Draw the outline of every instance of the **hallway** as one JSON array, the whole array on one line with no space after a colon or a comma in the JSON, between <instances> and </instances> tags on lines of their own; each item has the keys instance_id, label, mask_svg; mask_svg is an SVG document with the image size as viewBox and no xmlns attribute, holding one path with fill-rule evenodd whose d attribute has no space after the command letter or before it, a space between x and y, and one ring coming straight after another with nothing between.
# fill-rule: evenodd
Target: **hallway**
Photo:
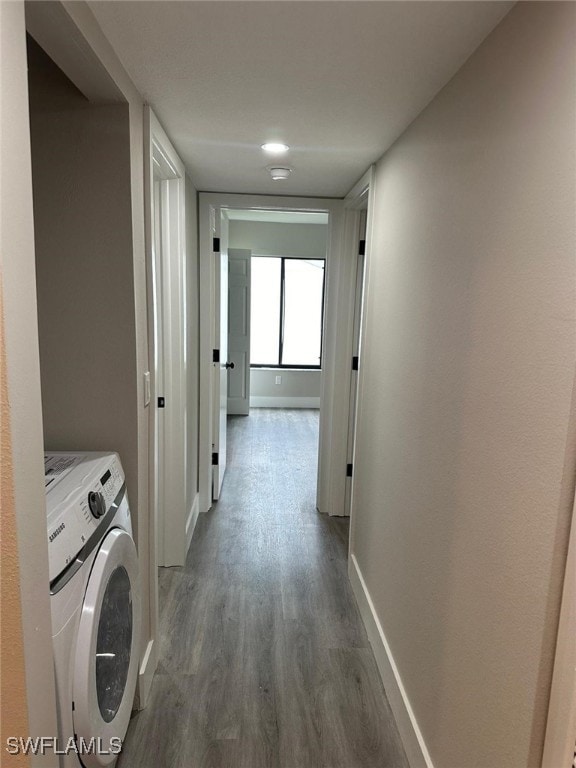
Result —
<instances>
[{"instance_id":1,"label":"hallway","mask_svg":"<svg viewBox=\"0 0 576 768\"><path fill-rule=\"evenodd\" d=\"M160 569L160 661L147 708L132 719L118 768L210 768L404 768L407 764L347 577L348 520L318 515L314 505L317 461L318 411L255 409L247 417L230 417L228 429L228 465L220 503L199 519L185 568Z\"/></svg>"}]
</instances>

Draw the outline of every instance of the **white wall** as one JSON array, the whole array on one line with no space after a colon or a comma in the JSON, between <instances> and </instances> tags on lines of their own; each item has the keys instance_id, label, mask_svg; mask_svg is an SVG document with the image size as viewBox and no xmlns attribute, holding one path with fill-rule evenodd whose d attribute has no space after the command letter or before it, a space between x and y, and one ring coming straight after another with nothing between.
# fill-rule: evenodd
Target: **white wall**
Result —
<instances>
[{"instance_id":1,"label":"white wall","mask_svg":"<svg viewBox=\"0 0 576 768\"><path fill-rule=\"evenodd\" d=\"M279 223L231 220L229 226L229 247L250 249L254 255L269 255L292 256L303 258L326 258L328 228L326 224ZM252 369L250 378L251 392L251 407L319 407L320 401L321 371L297 371L266 369ZM277 375L282 375L282 383L278 386L275 381Z\"/></svg>"},{"instance_id":2,"label":"white wall","mask_svg":"<svg viewBox=\"0 0 576 768\"><path fill-rule=\"evenodd\" d=\"M576 358L575 165L576 115L576 6L570 3L519 3L378 164L363 341L352 519L352 552L374 607L372 619L352 562L354 581L368 619L380 623L433 764L439 768L516 768L540 765L568 531L574 488L575 449L573 390Z\"/></svg>"},{"instance_id":3,"label":"white wall","mask_svg":"<svg viewBox=\"0 0 576 768\"><path fill-rule=\"evenodd\" d=\"M2 52L2 75L0 79L0 159L3 183L0 187L1 226L0 231L1 276L0 287L0 373L1 385L0 398L1 496L2 532L0 547L2 603L1 641L1 721L2 751L7 736L56 733L55 693L51 641L51 620L47 585L48 567L43 476L43 451L33 231L33 221L24 8L22 3L0 3L0 48ZM59 762L54 755L35 758L34 764L54 768ZM30 765L29 757L13 757L13 765Z\"/></svg>"}]
</instances>

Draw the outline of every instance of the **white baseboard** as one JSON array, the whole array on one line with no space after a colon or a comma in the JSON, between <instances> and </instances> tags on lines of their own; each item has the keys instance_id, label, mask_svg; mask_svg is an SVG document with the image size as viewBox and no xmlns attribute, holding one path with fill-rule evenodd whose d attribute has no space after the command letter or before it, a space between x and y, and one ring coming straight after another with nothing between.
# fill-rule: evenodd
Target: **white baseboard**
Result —
<instances>
[{"instance_id":1,"label":"white baseboard","mask_svg":"<svg viewBox=\"0 0 576 768\"><path fill-rule=\"evenodd\" d=\"M149 639L144 656L140 666L135 699L135 708L141 710L146 706L157 665L156 650L154 639Z\"/></svg>"},{"instance_id":2,"label":"white baseboard","mask_svg":"<svg viewBox=\"0 0 576 768\"><path fill-rule=\"evenodd\" d=\"M410 768L434 768L433 764L400 676L399 671L392 654L355 556L352 553L349 563L349 576L362 618L365 625L387 696L399 730Z\"/></svg>"},{"instance_id":3,"label":"white baseboard","mask_svg":"<svg viewBox=\"0 0 576 768\"><path fill-rule=\"evenodd\" d=\"M250 396L250 407L255 408L311 408L315 409L320 408L320 397L280 397L258 396Z\"/></svg>"},{"instance_id":4,"label":"white baseboard","mask_svg":"<svg viewBox=\"0 0 576 768\"><path fill-rule=\"evenodd\" d=\"M186 522L186 553L187 553L191 542L198 517L200 508L199 499L199 494L197 493L194 498L194 500Z\"/></svg>"}]
</instances>

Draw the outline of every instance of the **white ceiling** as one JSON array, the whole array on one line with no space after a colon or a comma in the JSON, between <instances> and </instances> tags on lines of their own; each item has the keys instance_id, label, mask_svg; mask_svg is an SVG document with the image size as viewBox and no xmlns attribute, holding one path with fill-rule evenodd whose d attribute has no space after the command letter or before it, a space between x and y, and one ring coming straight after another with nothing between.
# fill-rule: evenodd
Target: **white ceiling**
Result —
<instances>
[{"instance_id":1,"label":"white ceiling","mask_svg":"<svg viewBox=\"0 0 576 768\"><path fill-rule=\"evenodd\" d=\"M153 109L172 140L198 189L208 191L343 197L372 162L377 160L453 75L512 6L511 2L426 1L402 2L350 0L296 1L197 0L89 2L94 14L140 92ZM281 159L266 156L259 146L266 141L283 141L292 147ZM272 164L292 166L293 174L285 181L273 181L265 167Z\"/></svg>"}]
</instances>

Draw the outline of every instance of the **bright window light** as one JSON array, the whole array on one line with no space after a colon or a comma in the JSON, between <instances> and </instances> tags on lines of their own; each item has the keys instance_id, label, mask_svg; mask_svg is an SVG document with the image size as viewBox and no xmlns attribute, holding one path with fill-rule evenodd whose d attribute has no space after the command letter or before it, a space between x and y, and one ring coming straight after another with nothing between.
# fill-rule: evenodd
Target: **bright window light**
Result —
<instances>
[{"instance_id":1,"label":"bright window light","mask_svg":"<svg viewBox=\"0 0 576 768\"><path fill-rule=\"evenodd\" d=\"M284 291L284 327L282 357L282 364L292 366L320 366L322 327L322 314L324 275L324 260L285 259Z\"/></svg>"},{"instance_id":2,"label":"bright window light","mask_svg":"<svg viewBox=\"0 0 576 768\"><path fill-rule=\"evenodd\" d=\"M278 365L279 354L280 306L281 282L281 259L253 257L251 261L251 309L250 354L251 362L261 365Z\"/></svg>"},{"instance_id":3,"label":"bright window light","mask_svg":"<svg viewBox=\"0 0 576 768\"><path fill-rule=\"evenodd\" d=\"M283 257L270 257L252 256L251 296L251 365L258 367L320 368L322 347L322 326L325 261L321 259L306 259Z\"/></svg>"}]
</instances>

